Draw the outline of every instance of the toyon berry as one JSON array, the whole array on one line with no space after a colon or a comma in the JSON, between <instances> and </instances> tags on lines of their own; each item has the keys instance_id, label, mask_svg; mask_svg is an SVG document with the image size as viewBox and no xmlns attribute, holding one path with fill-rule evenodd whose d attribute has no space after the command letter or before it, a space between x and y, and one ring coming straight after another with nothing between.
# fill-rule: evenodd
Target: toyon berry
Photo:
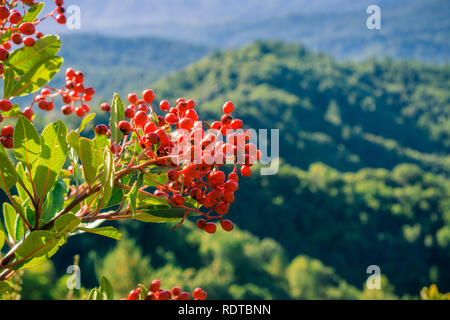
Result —
<instances>
[{"instance_id":1,"label":"toyon berry","mask_svg":"<svg viewBox=\"0 0 450 320\"><path fill-rule=\"evenodd\" d=\"M139 300L139 294L136 290L132 290L132 292L131 290L128 296L128 300Z\"/></svg>"},{"instance_id":2,"label":"toyon berry","mask_svg":"<svg viewBox=\"0 0 450 320\"><path fill-rule=\"evenodd\" d=\"M180 195L176 194L171 197L170 202L173 206L178 207L179 207L183 206L185 201L183 197Z\"/></svg>"},{"instance_id":3,"label":"toyon berry","mask_svg":"<svg viewBox=\"0 0 450 320\"><path fill-rule=\"evenodd\" d=\"M68 115L72 114L73 110L71 106L69 105L65 105L65 106L61 108L61 110L64 115Z\"/></svg>"},{"instance_id":4,"label":"toyon berry","mask_svg":"<svg viewBox=\"0 0 450 320\"><path fill-rule=\"evenodd\" d=\"M223 230L228 231L226 232L230 232L234 227L233 222L229 220L222 220L220 223Z\"/></svg>"},{"instance_id":5,"label":"toyon berry","mask_svg":"<svg viewBox=\"0 0 450 320\"><path fill-rule=\"evenodd\" d=\"M252 173L251 168L247 166L242 166L240 170L242 176L245 177L250 177Z\"/></svg>"},{"instance_id":6,"label":"toyon berry","mask_svg":"<svg viewBox=\"0 0 450 320\"><path fill-rule=\"evenodd\" d=\"M149 104L151 104L153 101L155 97L155 94L153 90L149 89L150 90L145 90L143 93L143 97L144 101L148 103Z\"/></svg>"},{"instance_id":7,"label":"toyon berry","mask_svg":"<svg viewBox=\"0 0 450 320\"><path fill-rule=\"evenodd\" d=\"M110 111L110 105L107 103L102 103L100 107L102 111L106 111L104 112Z\"/></svg>"},{"instance_id":8,"label":"toyon berry","mask_svg":"<svg viewBox=\"0 0 450 320\"><path fill-rule=\"evenodd\" d=\"M33 47L35 43L35 40L34 39L30 37L25 37L27 38L23 39L23 42L25 46L29 47Z\"/></svg>"},{"instance_id":9,"label":"toyon berry","mask_svg":"<svg viewBox=\"0 0 450 320\"><path fill-rule=\"evenodd\" d=\"M9 17L10 13L9 9L5 6L4 5L0 6L0 20L5 20Z\"/></svg>"},{"instance_id":10,"label":"toyon berry","mask_svg":"<svg viewBox=\"0 0 450 320\"><path fill-rule=\"evenodd\" d=\"M10 23L15 25L16 24L20 23L21 19L22 21L22 16L17 10L13 10L10 14L8 20Z\"/></svg>"},{"instance_id":11,"label":"toyon berry","mask_svg":"<svg viewBox=\"0 0 450 320\"><path fill-rule=\"evenodd\" d=\"M131 132L132 128L131 124L127 121L124 120L120 121L118 127L121 132L125 135L127 135Z\"/></svg>"},{"instance_id":12,"label":"toyon berry","mask_svg":"<svg viewBox=\"0 0 450 320\"><path fill-rule=\"evenodd\" d=\"M0 48L0 61L7 61L9 57L9 52L3 48Z\"/></svg>"},{"instance_id":13,"label":"toyon berry","mask_svg":"<svg viewBox=\"0 0 450 320\"><path fill-rule=\"evenodd\" d=\"M20 33L24 34L25 35L33 35L35 32L35 28L34 24L29 22L25 22L20 25L19 28Z\"/></svg>"},{"instance_id":14,"label":"toyon berry","mask_svg":"<svg viewBox=\"0 0 450 320\"><path fill-rule=\"evenodd\" d=\"M3 111L7 112L11 110L12 108L12 104L9 100L3 99L1 100L0 101L0 110Z\"/></svg>"},{"instance_id":15,"label":"toyon berry","mask_svg":"<svg viewBox=\"0 0 450 320\"><path fill-rule=\"evenodd\" d=\"M95 132L100 135L106 135L108 132L108 128L107 126L103 124L100 124L95 127Z\"/></svg>"},{"instance_id":16,"label":"toyon berry","mask_svg":"<svg viewBox=\"0 0 450 320\"><path fill-rule=\"evenodd\" d=\"M66 16L64 14L60 14L56 17L56 21L60 24L65 24L67 21Z\"/></svg>"},{"instance_id":17,"label":"toyon berry","mask_svg":"<svg viewBox=\"0 0 450 320\"><path fill-rule=\"evenodd\" d=\"M12 126L8 126L4 127L1 131L1 135L6 138L11 137L13 137L14 129Z\"/></svg>"},{"instance_id":18,"label":"toyon berry","mask_svg":"<svg viewBox=\"0 0 450 320\"><path fill-rule=\"evenodd\" d=\"M160 288L161 283L160 282L159 280L153 280L151 284L150 285L149 290L152 292L157 292Z\"/></svg>"},{"instance_id":19,"label":"toyon berry","mask_svg":"<svg viewBox=\"0 0 450 320\"><path fill-rule=\"evenodd\" d=\"M209 222L205 224L203 230L204 230L209 233L212 234L214 234L216 232L217 228L216 224Z\"/></svg>"},{"instance_id":20,"label":"toyon berry","mask_svg":"<svg viewBox=\"0 0 450 320\"><path fill-rule=\"evenodd\" d=\"M223 107L223 112L226 114L231 114L234 110L234 106L233 102L229 101L225 103Z\"/></svg>"}]
</instances>

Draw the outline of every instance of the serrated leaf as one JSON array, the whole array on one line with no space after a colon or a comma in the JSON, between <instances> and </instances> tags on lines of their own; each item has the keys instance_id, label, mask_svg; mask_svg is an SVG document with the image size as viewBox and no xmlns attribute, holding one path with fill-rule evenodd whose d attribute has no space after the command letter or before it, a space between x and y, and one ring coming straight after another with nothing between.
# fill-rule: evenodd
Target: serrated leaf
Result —
<instances>
[{"instance_id":1,"label":"serrated leaf","mask_svg":"<svg viewBox=\"0 0 450 320\"><path fill-rule=\"evenodd\" d=\"M68 146L66 142L67 127L60 121L50 124L44 129L41 138L41 151L39 159L32 172L33 180L35 184L37 194L39 199L43 199L55 183L65 162L68 151Z\"/></svg>"},{"instance_id":2,"label":"serrated leaf","mask_svg":"<svg viewBox=\"0 0 450 320\"><path fill-rule=\"evenodd\" d=\"M26 117L20 116L17 122L14 132L13 140L14 144L14 153L17 160L22 162L25 166L29 172L32 172L32 168L39 158L41 151L40 138L38 133L33 125Z\"/></svg>"},{"instance_id":3,"label":"serrated leaf","mask_svg":"<svg viewBox=\"0 0 450 320\"><path fill-rule=\"evenodd\" d=\"M34 45L35 46L29 47L25 46L12 52L9 58L7 63L8 67L15 71L17 76L21 76L25 74L30 70L34 68L40 64L47 59L54 58L59 51L61 47L61 42L58 36L53 35L49 35L37 40Z\"/></svg>"},{"instance_id":4,"label":"serrated leaf","mask_svg":"<svg viewBox=\"0 0 450 320\"><path fill-rule=\"evenodd\" d=\"M93 228L79 227L77 228L78 230L86 232L103 236L111 238L117 240L121 240L122 236L121 232L115 228L110 226L105 227Z\"/></svg>"}]
</instances>

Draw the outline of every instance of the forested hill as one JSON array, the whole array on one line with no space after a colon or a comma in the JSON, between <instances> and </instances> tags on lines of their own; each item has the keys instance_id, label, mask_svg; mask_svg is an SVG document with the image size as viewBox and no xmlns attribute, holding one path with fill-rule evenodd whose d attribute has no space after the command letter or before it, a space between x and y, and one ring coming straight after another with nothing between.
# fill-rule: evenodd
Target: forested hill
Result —
<instances>
[{"instance_id":1,"label":"forested hill","mask_svg":"<svg viewBox=\"0 0 450 320\"><path fill-rule=\"evenodd\" d=\"M389 60L371 60L359 63L338 63L330 57L309 52L304 47L276 42L258 42L242 49L213 54L207 58L171 76L166 77L155 85L158 96L173 100L180 96L192 98L199 102L201 111L217 116L223 101L230 99L237 103L236 114L253 128L280 128L280 155L290 164L304 168L315 162L319 161L343 171L354 170L365 167L390 168L405 162L417 164L424 169L435 172L450 173L450 98L450 65L440 66L407 62L396 62Z\"/></svg>"}]
</instances>

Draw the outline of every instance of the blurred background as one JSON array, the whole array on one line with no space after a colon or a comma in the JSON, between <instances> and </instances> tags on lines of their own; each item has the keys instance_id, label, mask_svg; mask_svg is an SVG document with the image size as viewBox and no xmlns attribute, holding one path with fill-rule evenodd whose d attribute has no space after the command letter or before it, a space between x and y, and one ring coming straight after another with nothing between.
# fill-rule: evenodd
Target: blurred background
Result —
<instances>
[{"instance_id":1,"label":"blurred background","mask_svg":"<svg viewBox=\"0 0 450 320\"><path fill-rule=\"evenodd\" d=\"M98 109L99 103L111 101L114 91L124 98L130 93L153 87L159 100L166 99L173 103L179 97L194 99L203 118L216 119L225 100L235 101L237 115L251 128L280 128L280 172L275 176L261 176L257 173L248 179L241 179L240 189L228 215L239 227L229 234L220 230L214 237L198 230L187 222L180 231L169 231L170 226L128 222L118 225L125 234L124 241L116 242L91 235L72 238L49 263L28 271L22 276L24 299L67 299L66 270L78 253L80 260L82 286L88 288L97 287L100 275L108 277L116 288L117 298L125 296L132 287L159 278L166 289L176 284L187 290L200 286L214 299L417 299L423 287L436 283L441 291L450 291L450 65L450 2L446 0L373 0L369 1L335 0L234 0L224 1L202 0L149 0L110 1L65 0L65 7L80 13L80 29L69 29L49 22L42 26L42 31L61 34L63 44L61 52L66 65L84 70L87 84L96 88L95 100L91 105L99 123L107 123L107 117ZM381 290L369 290L366 285L369 265L379 265L382 275ZM365 23L371 14L366 11L370 5L380 6L381 29L370 30ZM63 116L55 112L39 115L36 120L40 126ZM62 72L53 84L62 84ZM69 120L75 126L79 121L72 115ZM53 9L53 1L45 1Z\"/></svg>"}]
</instances>

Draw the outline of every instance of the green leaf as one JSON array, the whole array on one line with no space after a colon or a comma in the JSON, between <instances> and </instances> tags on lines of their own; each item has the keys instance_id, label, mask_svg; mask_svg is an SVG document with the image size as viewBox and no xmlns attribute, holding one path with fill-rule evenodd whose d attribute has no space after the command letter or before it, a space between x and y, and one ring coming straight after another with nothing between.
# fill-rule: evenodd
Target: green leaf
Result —
<instances>
[{"instance_id":1,"label":"green leaf","mask_svg":"<svg viewBox=\"0 0 450 320\"><path fill-rule=\"evenodd\" d=\"M0 252L4 244L6 238L6 234L0 219Z\"/></svg>"},{"instance_id":2,"label":"green leaf","mask_svg":"<svg viewBox=\"0 0 450 320\"><path fill-rule=\"evenodd\" d=\"M12 163L9 159L2 145L0 143L0 188L1 188L8 194L9 194L9 190L13 187L18 180L18 176L13 164Z\"/></svg>"},{"instance_id":3,"label":"green leaf","mask_svg":"<svg viewBox=\"0 0 450 320\"><path fill-rule=\"evenodd\" d=\"M28 175L25 171L23 164L21 162L17 162L16 170L18 177L23 183L29 192L32 193L33 189L31 182ZM19 183L17 183L16 186L17 187L20 198L24 201L29 196L20 193L25 193L25 190L21 187Z\"/></svg>"},{"instance_id":4,"label":"green leaf","mask_svg":"<svg viewBox=\"0 0 450 320\"><path fill-rule=\"evenodd\" d=\"M44 256L51 252L52 250L57 244L59 240L55 236L55 234L49 231L42 230L38 230L32 232L28 235L20 246L16 250L15 254L18 259L25 258L28 260L30 258L34 258Z\"/></svg>"},{"instance_id":5,"label":"green leaf","mask_svg":"<svg viewBox=\"0 0 450 320\"><path fill-rule=\"evenodd\" d=\"M103 276L101 279L100 284L100 289L106 297L107 300L113 300L114 298L114 291L112 286L110 282L107 278Z\"/></svg>"},{"instance_id":6,"label":"green leaf","mask_svg":"<svg viewBox=\"0 0 450 320\"><path fill-rule=\"evenodd\" d=\"M124 108L123 104L121 100L117 94L115 94L111 105L111 117L110 124L111 136L113 140L118 144L121 140L123 136L122 132L118 129L118 123L124 119Z\"/></svg>"},{"instance_id":7,"label":"green leaf","mask_svg":"<svg viewBox=\"0 0 450 320\"><path fill-rule=\"evenodd\" d=\"M85 178L86 182L90 185L94 182L97 175L98 169L99 168L98 161L98 155L94 147L94 143L93 141L83 137L81 137L79 141L80 146L80 150L79 157L83 166L83 170L85 174Z\"/></svg>"},{"instance_id":8,"label":"green leaf","mask_svg":"<svg viewBox=\"0 0 450 320\"><path fill-rule=\"evenodd\" d=\"M12 95L14 87L15 87L15 74L13 70L9 68L6 68L4 72L4 87L3 94L4 98L9 97Z\"/></svg>"},{"instance_id":9,"label":"green leaf","mask_svg":"<svg viewBox=\"0 0 450 320\"><path fill-rule=\"evenodd\" d=\"M94 146L94 142L93 141L83 137L80 137L78 133L72 130L67 136L67 141L70 146L75 150L83 166L84 176L88 184L92 184L94 181L96 176L99 169L99 160L98 153Z\"/></svg>"},{"instance_id":10,"label":"green leaf","mask_svg":"<svg viewBox=\"0 0 450 320\"><path fill-rule=\"evenodd\" d=\"M20 116L15 127L13 139L14 143L14 153L17 160L22 162L28 170L28 172L32 172L32 168L33 166L39 158L41 151L40 138L38 133L33 125L26 117Z\"/></svg>"},{"instance_id":11,"label":"green leaf","mask_svg":"<svg viewBox=\"0 0 450 320\"><path fill-rule=\"evenodd\" d=\"M35 92L47 84L56 74L62 66L63 60L61 57L54 56L46 59L42 61L25 74L19 81L17 81L11 94L5 97L9 98L12 96L23 96Z\"/></svg>"},{"instance_id":12,"label":"green leaf","mask_svg":"<svg viewBox=\"0 0 450 320\"><path fill-rule=\"evenodd\" d=\"M12 286L8 283L10 282L4 281L0 281L0 294L2 294L11 290L12 288Z\"/></svg>"},{"instance_id":13,"label":"green leaf","mask_svg":"<svg viewBox=\"0 0 450 320\"><path fill-rule=\"evenodd\" d=\"M19 215L16 216L15 227L15 239L18 241L23 238L23 237L25 234L25 226L22 220Z\"/></svg>"},{"instance_id":14,"label":"green leaf","mask_svg":"<svg viewBox=\"0 0 450 320\"><path fill-rule=\"evenodd\" d=\"M104 208L108 204L111 197L114 185L114 175L115 171L114 162L114 157L110 150L106 149L104 153L104 172L101 190L100 209Z\"/></svg>"},{"instance_id":15,"label":"green leaf","mask_svg":"<svg viewBox=\"0 0 450 320\"><path fill-rule=\"evenodd\" d=\"M25 46L12 52L8 60L7 65L15 72L17 76L21 76L25 74L32 69L39 65L44 61L50 58L55 58L55 56L59 51L61 47L61 42L58 36L53 35L49 35L37 40L34 46L30 47Z\"/></svg>"},{"instance_id":16,"label":"green leaf","mask_svg":"<svg viewBox=\"0 0 450 320\"><path fill-rule=\"evenodd\" d=\"M73 214L68 213L56 219L54 225L54 230L57 234L62 235L64 235L73 231L78 227L81 222L81 220Z\"/></svg>"},{"instance_id":17,"label":"green leaf","mask_svg":"<svg viewBox=\"0 0 450 320\"><path fill-rule=\"evenodd\" d=\"M116 187L114 187L113 190L111 197L108 203L105 207L105 208L109 208L120 204L124 196L124 194L123 189Z\"/></svg>"},{"instance_id":18,"label":"green leaf","mask_svg":"<svg viewBox=\"0 0 450 320\"><path fill-rule=\"evenodd\" d=\"M14 208L10 203L4 202L3 205L3 213L5 226L7 233L10 237L12 239L16 242L16 216L17 216L16 212Z\"/></svg>"},{"instance_id":19,"label":"green leaf","mask_svg":"<svg viewBox=\"0 0 450 320\"><path fill-rule=\"evenodd\" d=\"M66 141L67 128L62 121L58 121L55 123L49 124L43 131L41 138L41 153L37 164L32 172L33 179L39 199L43 199L55 183L59 175L66 160L68 149Z\"/></svg>"},{"instance_id":20,"label":"green leaf","mask_svg":"<svg viewBox=\"0 0 450 320\"><path fill-rule=\"evenodd\" d=\"M11 269L16 270L27 268L34 267L43 263L53 256L58 250L60 246L64 244L65 242L66 241L62 238L55 239L51 242L48 242L45 246L45 248L48 252L44 255L39 256L37 257L33 256L33 257L22 262L18 264Z\"/></svg>"},{"instance_id":21,"label":"green leaf","mask_svg":"<svg viewBox=\"0 0 450 320\"><path fill-rule=\"evenodd\" d=\"M11 30L7 30L5 33L0 36L0 43L3 43L11 39L12 32Z\"/></svg>"},{"instance_id":22,"label":"green leaf","mask_svg":"<svg viewBox=\"0 0 450 320\"><path fill-rule=\"evenodd\" d=\"M94 113L93 113L85 117L80 124L79 128L77 129L77 133L79 133L80 134L89 123L95 118L96 114Z\"/></svg>"},{"instance_id":23,"label":"green leaf","mask_svg":"<svg viewBox=\"0 0 450 320\"><path fill-rule=\"evenodd\" d=\"M87 300L105 300L106 297L105 296L98 288L93 288L95 289L92 289L88 296Z\"/></svg>"},{"instance_id":24,"label":"green leaf","mask_svg":"<svg viewBox=\"0 0 450 320\"><path fill-rule=\"evenodd\" d=\"M138 220L145 222L161 223L178 221L185 216L185 209L181 208L172 208L165 206L152 206L145 209L141 212L137 214L135 218Z\"/></svg>"},{"instance_id":25,"label":"green leaf","mask_svg":"<svg viewBox=\"0 0 450 320\"><path fill-rule=\"evenodd\" d=\"M86 232L103 236L111 238L117 240L121 240L122 236L121 232L116 229L116 228L109 226L106 227L92 228L79 227L77 228L78 230Z\"/></svg>"},{"instance_id":26,"label":"green leaf","mask_svg":"<svg viewBox=\"0 0 450 320\"><path fill-rule=\"evenodd\" d=\"M58 178L58 179L54 186L50 192L47 196L43 208L43 212L41 216L41 219L46 222L52 219L58 211L59 212L63 207L65 195L67 194L66 187L66 183L62 179Z\"/></svg>"},{"instance_id":27,"label":"green leaf","mask_svg":"<svg viewBox=\"0 0 450 320\"><path fill-rule=\"evenodd\" d=\"M44 2L34 5L28 9L26 14L23 16L22 21L23 22L34 22L42 10L44 6Z\"/></svg>"}]
</instances>

